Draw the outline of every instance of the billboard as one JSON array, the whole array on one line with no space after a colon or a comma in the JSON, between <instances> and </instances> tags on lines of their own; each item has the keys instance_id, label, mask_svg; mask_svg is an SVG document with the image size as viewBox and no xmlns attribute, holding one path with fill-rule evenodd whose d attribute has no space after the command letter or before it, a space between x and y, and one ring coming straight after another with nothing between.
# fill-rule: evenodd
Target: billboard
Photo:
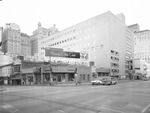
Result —
<instances>
[{"instance_id":1,"label":"billboard","mask_svg":"<svg viewBox=\"0 0 150 113\"><path fill-rule=\"evenodd\" d=\"M55 48L48 48L50 49L45 49L45 56L58 57L72 58L80 58L80 53L79 52L75 52L63 51L63 49Z\"/></svg>"},{"instance_id":2,"label":"billboard","mask_svg":"<svg viewBox=\"0 0 150 113\"><path fill-rule=\"evenodd\" d=\"M89 58L88 53L86 52L77 52L67 51L63 51L63 49L57 48L48 48L46 49L45 50L45 56L54 57L59 57L68 58L72 58L84 60L88 60Z\"/></svg>"},{"instance_id":3,"label":"billboard","mask_svg":"<svg viewBox=\"0 0 150 113\"><path fill-rule=\"evenodd\" d=\"M57 48L45 48L45 56L59 57L61 57L62 53L63 53L63 49Z\"/></svg>"}]
</instances>

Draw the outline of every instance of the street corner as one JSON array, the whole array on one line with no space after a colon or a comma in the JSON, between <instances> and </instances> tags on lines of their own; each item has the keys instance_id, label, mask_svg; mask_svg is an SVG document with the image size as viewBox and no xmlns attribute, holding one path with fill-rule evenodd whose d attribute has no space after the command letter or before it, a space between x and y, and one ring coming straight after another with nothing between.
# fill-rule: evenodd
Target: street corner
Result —
<instances>
[{"instance_id":1,"label":"street corner","mask_svg":"<svg viewBox=\"0 0 150 113\"><path fill-rule=\"evenodd\" d=\"M20 110L16 109L14 106L7 104L0 106L0 113L20 113Z\"/></svg>"},{"instance_id":2,"label":"street corner","mask_svg":"<svg viewBox=\"0 0 150 113\"><path fill-rule=\"evenodd\" d=\"M150 113L150 104L148 104L142 111L141 113Z\"/></svg>"},{"instance_id":3,"label":"street corner","mask_svg":"<svg viewBox=\"0 0 150 113\"><path fill-rule=\"evenodd\" d=\"M0 89L0 92L6 91L6 89Z\"/></svg>"}]
</instances>

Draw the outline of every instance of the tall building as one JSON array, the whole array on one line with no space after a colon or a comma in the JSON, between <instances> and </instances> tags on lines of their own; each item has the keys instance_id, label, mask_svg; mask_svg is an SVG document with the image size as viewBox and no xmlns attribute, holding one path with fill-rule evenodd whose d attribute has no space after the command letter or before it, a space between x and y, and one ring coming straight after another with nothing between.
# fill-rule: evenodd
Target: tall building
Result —
<instances>
[{"instance_id":1,"label":"tall building","mask_svg":"<svg viewBox=\"0 0 150 113\"><path fill-rule=\"evenodd\" d=\"M2 38L2 49L4 53L7 53L12 54L13 58L14 57L21 54L21 36L20 29L19 25L18 25L14 23L8 23L10 24L6 24L5 27Z\"/></svg>"},{"instance_id":2,"label":"tall building","mask_svg":"<svg viewBox=\"0 0 150 113\"><path fill-rule=\"evenodd\" d=\"M112 76L123 76L128 75L129 66L128 65L128 61L132 60L134 56L133 52L134 50L133 45L134 47L134 41L133 34L125 24L125 17L122 15L117 15L117 16L110 12L107 12L100 15L94 17L63 30L44 38L41 38L40 44L41 48L47 46L52 47L67 49L68 48L73 50L88 51L89 53L89 60L90 62L94 62L96 67L98 67L109 68ZM39 56L40 54L41 59L44 59L45 57L44 51L40 50Z\"/></svg>"},{"instance_id":3,"label":"tall building","mask_svg":"<svg viewBox=\"0 0 150 113\"><path fill-rule=\"evenodd\" d=\"M146 62L149 62L150 64L150 30L141 30L140 32L140 26L138 24L134 24L127 27L134 33L134 59L137 60L135 59L140 59Z\"/></svg>"},{"instance_id":4,"label":"tall building","mask_svg":"<svg viewBox=\"0 0 150 113\"><path fill-rule=\"evenodd\" d=\"M2 51L2 39L3 27L0 27L0 51Z\"/></svg>"},{"instance_id":5,"label":"tall building","mask_svg":"<svg viewBox=\"0 0 150 113\"><path fill-rule=\"evenodd\" d=\"M21 34L21 55L26 56L31 56L31 43L30 36L26 35L28 34L22 33Z\"/></svg>"},{"instance_id":6,"label":"tall building","mask_svg":"<svg viewBox=\"0 0 150 113\"><path fill-rule=\"evenodd\" d=\"M26 35L28 34L22 33L21 33L19 25L18 25L14 23L8 23L10 24L6 24L5 27L4 32L3 30L2 43L2 50L6 55L6 53L13 57L22 56L31 56L31 45L30 36Z\"/></svg>"},{"instance_id":7,"label":"tall building","mask_svg":"<svg viewBox=\"0 0 150 113\"><path fill-rule=\"evenodd\" d=\"M140 26L138 24L134 24L127 27L134 33L138 32L139 30L140 32Z\"/></svg>"},{"instance_id":8,"label":"tall building","mask_svg":"<svg viewBox=\"0 0 150 113\"><path fill-rule=\"evenodd\" d=\"M134 44L135 52L134 50L135 58L136 59L141 59L145 61L150 63L150 30L144 30L137 32L134 34L134 38L135 40Z\"/></svg>"},{"instance_id":9,"label":"tall building","mask_svg":"<svg viewBox=\"0 0 150 113\"><path fill-rule=\"evenodd\" d=\"M32 36L31 37L31 47L32 45L31 54L34 56L40 57L37 59L40 59L41 54L40 56L41 50L41 44L40 44L42 39L43 39L49 36L50 35L54 34L54 33L58 32L58 30L55 25L52 27L48 29L47 28L43 28L40 22L39 21L37 30L34 31Z\"/></svg>"}]
</instances>

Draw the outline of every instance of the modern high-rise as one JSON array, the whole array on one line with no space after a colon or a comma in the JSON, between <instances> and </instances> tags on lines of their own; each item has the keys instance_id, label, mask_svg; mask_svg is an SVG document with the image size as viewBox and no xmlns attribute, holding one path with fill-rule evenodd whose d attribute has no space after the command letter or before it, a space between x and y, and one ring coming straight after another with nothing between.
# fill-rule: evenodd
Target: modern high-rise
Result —
<instances>
[{"instance_id":1,"label":"modern high-rise","mask_svg":"<svg viewBox=\"0 0 150 113\"><path fill-rule=\"evenodd\" d=\"M110 70L110 74L113 76L124 76L128 75L129 66L128 65L128 61L133 60L134 56L134 52L133 54L134 48L134 41L133 34L125 24L125 16L122 14L117 15L117 16L110 12L107 12L100 15L94 17L82 22L49 36L44 38L41 38L40 43L40 48L41 50L39 54L41 58L41 60L45 58L45 55L43 50L42 52L42 48L46 46L57 48L69 49L73 50L88 51L89 53L89 62L94 62L95 66L98 67L109 68Z\"/></svg>"}]
</instances>

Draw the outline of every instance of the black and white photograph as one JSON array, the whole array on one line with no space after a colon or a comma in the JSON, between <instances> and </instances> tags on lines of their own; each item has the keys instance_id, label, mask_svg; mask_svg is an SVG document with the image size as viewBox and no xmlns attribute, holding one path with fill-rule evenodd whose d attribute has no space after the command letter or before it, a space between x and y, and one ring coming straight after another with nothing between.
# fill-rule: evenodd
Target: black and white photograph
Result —
<instances>
[{"instance_id":1,"label":"black and white photograph","mask_svg":"<svg viewBox=\"0 0 150 113\"><path fill-rule=\"evenodd\" d=\"M150 0L0 0L0 113L150 113Z\"/></svg>"}]
</instances>

